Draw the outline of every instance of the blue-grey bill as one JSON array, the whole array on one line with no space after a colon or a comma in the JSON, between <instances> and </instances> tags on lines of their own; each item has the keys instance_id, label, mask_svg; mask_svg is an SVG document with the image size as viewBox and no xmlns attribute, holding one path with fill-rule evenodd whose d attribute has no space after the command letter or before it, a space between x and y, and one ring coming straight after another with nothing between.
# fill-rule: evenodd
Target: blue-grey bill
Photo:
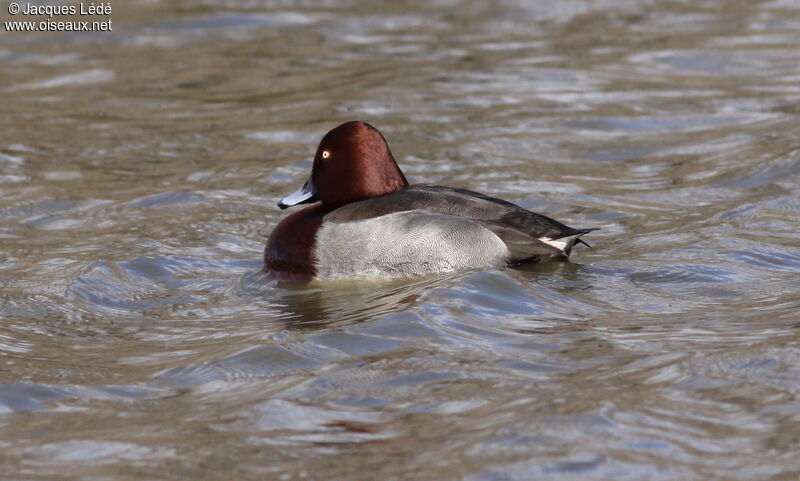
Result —
<instances>
[{"instance_id":1,"label":"blue-grey bill","mask_svg":"<svg viewBox=\"0 0 800 481\"><path fill-rule=\"evenodd\" d=\"M318 200L312 181L309 179L300 189L284 198L278 203L278 207L282 209L295 205L314 202Z\"/></svg>"}]
</instances>

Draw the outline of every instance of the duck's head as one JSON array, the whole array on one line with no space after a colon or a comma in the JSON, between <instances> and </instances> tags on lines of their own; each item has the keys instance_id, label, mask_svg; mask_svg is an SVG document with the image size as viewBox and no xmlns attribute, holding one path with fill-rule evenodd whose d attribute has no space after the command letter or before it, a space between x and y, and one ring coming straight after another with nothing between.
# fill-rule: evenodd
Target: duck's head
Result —
<instances>
[{"instance_id":1,"label":"duck's head","mask_svg":"<svg viewBox=\"0 0 800 481\"><path fill-rule=\"evenodd\" d=\"M328 208L335 208L349 203L390 193L408 186L408 182L398 166L383 135L374 127L362 121L351 121L343 124L328 132L320 142L315 155L310 179L297 191L281 200L277 205L282 209L295 205L319 201Z\"/></svg>"}]
</instances>

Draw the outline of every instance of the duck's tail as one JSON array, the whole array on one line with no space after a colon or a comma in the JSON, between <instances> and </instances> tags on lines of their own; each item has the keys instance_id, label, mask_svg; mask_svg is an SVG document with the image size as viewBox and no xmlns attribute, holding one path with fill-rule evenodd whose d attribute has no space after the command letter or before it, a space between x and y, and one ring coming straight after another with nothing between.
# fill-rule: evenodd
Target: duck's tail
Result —
<instances>
[{"instance_id":1,"label":"duck's tail","mask_svg":"<svg viewBox=\"0 0 800 481\"><path fill-rule=\"evenodd\" d=\"M567 257L570 255L572 249L576 243L581 243L591 248L589 244L582 240L580 237L592 231L599 230L599 228L587 228L585 229L572 229L555 238L545 237L539 238L538 240L558 249Z\"/></svg>"}]
</instances>

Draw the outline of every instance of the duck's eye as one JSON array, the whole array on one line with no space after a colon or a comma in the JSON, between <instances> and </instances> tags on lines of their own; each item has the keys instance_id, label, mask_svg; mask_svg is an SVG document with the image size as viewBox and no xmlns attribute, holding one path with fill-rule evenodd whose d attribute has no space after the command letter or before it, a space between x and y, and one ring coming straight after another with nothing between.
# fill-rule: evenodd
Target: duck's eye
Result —
<instances>
[{"instance_id":1,"label":"duck's eye","mask_svg":"<svg viewBox=\"0 0 800 481\"><path fill-rule=\"evenodd\" d=\"M331 154L328 150L324 150L322 153L322 158L324 159L328 159L331 155Z\"/></svg>"}]
</instances>

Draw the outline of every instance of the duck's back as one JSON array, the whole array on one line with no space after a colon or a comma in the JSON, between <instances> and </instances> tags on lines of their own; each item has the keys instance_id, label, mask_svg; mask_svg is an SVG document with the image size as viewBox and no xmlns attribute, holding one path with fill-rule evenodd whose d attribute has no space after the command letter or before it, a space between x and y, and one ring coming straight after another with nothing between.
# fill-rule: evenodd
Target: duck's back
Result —
<instances>
[{"instance_id":1,"label":"duck's back","mask_svg":"<svg viewBox=\"0 0 800 481\"><path fill-rule=\"evenodd\" d=\"M400 271L392 275L431 273L473 268L503 267L546 257L567 257L577 237L593 229L573 229L548 217L537 214L505 201L471 191L431 185L414 185L389 194L345 205L327 214L319 234L317 260L319 268L332 272L361 269L373 272L388 269ZM351 253L344 256L335 254L343 251ZM353 262L360 265L348 268Z\"/></svg>"}]
</instances>

